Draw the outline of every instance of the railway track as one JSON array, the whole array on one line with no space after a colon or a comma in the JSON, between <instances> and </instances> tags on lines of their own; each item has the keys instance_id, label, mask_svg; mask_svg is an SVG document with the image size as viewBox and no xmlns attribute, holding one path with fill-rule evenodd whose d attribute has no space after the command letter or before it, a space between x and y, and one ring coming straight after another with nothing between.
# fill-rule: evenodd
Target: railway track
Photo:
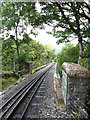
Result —
<instances>
[{"instance_id":1,"label":"railway track","mask_svg":"<svg viewBox=\"0 0 90 120\"><path fill-rule=\"evenodd\" d=\"M10 118L13 119L11 118L16 118L15 112L17 112L17 108L22 108L20 109L19 109L18 113L21 113L17 115L20 115L20 119L23 119L29 105L36 93L41 84L44 79L48 74L48 73L54 64L53 62L51 65L50 63L49 67L48 65L45 70L34 78L28 83L18 91L5 103L0 107L0 111L2 111L0 114L0 120L9 120Z\"/></svg>"}]
</instances>

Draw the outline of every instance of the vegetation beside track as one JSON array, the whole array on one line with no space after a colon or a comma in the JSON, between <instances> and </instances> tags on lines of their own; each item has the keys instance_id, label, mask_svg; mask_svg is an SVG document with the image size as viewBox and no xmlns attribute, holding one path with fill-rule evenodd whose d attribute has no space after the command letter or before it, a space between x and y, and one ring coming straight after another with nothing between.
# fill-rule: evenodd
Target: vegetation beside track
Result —
<instances>
[{"instance_id":1,"label":"vegetation beside track","mask_svg":"<svg viewBox=\"0 0 90 120\"><path fill-rule=\"evenodd\" d=\"M57 56L57 60L59 68L59 70L62 69L62 64L65 62L78 63L79 50L79 46L78 45L74 46L74 45L70 43L66 43L64 47L62 48L61 52L59 52ZM90 44L87 44L87 45L84 43L85 44L84 47L82 54L82 58L83 57L80 61L80 65L88 69L89 71L90 69L90 51L89 53L90 49L90 46L89 48ZM86 104L90 109L90 79L88 79L87 84L87 91L86 100Z\"/></svg>"},{"instance_id":2,"label":"vegetation beside track","mask_svg":"<svg viewBox=\"0 0 90 120\"><path fill-rule=\"evenodd\" d=\"M18 79L14 77L10 77L6 78L2 78L2 91L6 89L16 82L22 79L21 78L21 77Z\"/></svg>"}]
</instances>

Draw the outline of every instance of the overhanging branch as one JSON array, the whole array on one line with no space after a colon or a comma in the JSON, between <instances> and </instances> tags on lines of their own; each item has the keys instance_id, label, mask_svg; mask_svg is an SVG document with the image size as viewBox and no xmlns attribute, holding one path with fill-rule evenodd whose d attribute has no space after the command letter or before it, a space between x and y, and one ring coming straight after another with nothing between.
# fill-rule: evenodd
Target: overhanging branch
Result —
<instances>
[{"instance_id":1,"label":"overhanging branch","mask_svg":"<svg viewBox=\"0 0 90 120\"><path fill-rule=\"evenodd\" d=\"M59 9L62 14L63 17L67 23L70 27L73 32L77 34L78 34L76 29L74 29L74 28L67 17L66 17L62 8L60 4L57 3L57 5Z\"/></svg>"}]
</instances>

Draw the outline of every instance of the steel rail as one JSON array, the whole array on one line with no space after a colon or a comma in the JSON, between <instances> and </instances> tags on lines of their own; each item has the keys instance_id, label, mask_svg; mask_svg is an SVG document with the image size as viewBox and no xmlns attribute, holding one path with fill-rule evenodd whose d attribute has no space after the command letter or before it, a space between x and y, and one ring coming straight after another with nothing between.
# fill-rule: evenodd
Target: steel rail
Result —
<instances>
[{"instance_id":1,"label":"steel rail","mask_svg":"<svg viewBox=\"0 0 90 120\"><path fill-rule=\"evenodd\" d=\"M8 107L13 105L16 100L22 95L23 95L24 92L37 80L35 80L31 81L28 85L29 86L25 86L27 87L23 89L25 90L21 91L21 93L20 93L15 97L17 98L13 98L14 100L8 102L12 102L11 103L9 106L5 106L8 108L2 111L4 111L2 115L1 114L0 118L4 116L3 115L10 109ZM36 79L40 79L41 76L40 76Z\"/></svg>"},{"instance_id":2,"label":"steel rail","mask_svg":"<svg viewBox=\"0 0 90 120\"><path fill-rule=\"evenodd\" d=\"M45 78L46 78L49 73L52 68L51 68L48 73L48 70L45 75L42 77L40 82L33 93L28 102L23 112L20 120L24 120L24 117L27 110L31 102L37 91L40 86Z\"/></svg>"},{"instance_id":3,"label":"steel rail","mask_svg":"<svg viewBox=\"0 0 90 120\"><path fill-rule=\"evenodd\" d=\"M33 97L37 91L40 85L43 80L47 75L46 73L49 71L46 71L42 79L38 85L30 98L30 99L25 108L24 109L24 110L21 116L21 119L23 119L23 117L28 107L30 102L31 102ZM49 70L52 66L48 69ZM16 108L15 107L15 109L16 109Z\"/></svg>"},{"instance_id":4,"label":"steel rail","mask_svg":"<svg viewBox=\"0 0 90 120\"><path fill-rule=\"evenodd\" d=\"M35 84L46 72L46 71L53 65L49 66L49 68L45 70L42 74L40 74L37 80L33 82L31 86L28 88L27 89L24 93L20 94L22 95L18 97L12 104L13 105L10 105L8 109L2 114L1 119L2 120L7 120L16 107L22 100L26 95L29 91ZM36 78L37 78L37 77L36 76ZM17 91L17 93L18 93L18 92Z\"/></svg>"},{"instance_id":5,"label":"steel rail","mask_svg":"<svg viewBox=\"0 0 90 120\"><path fill-rule=\"evenodd\" d=\"M18 95L16 94L20 94L18 93L22 92L22 90L26 88L31 82L37 78L39 78L37 77L43 73L40 73L40 74L31 79L31 81L27 83L27 84L14 94L11 98L6 101L8 102L6 102L0 107L0 111L12 100Z\"/></svg>"},{"instance_id":6,"label":"steel rail","mask_svg":"<svg viewBox=\"0 0 90 120\"><path fill-rule=\"evenodd\" d=\"M8 101L4 103L0 108L0 110L2 110L4 106L5 108L5 104L6 106L16 95L17 97L17 93L18 95L27 85L28 87L28 83L29 84L41 74L43 73L40 73L40 74L31 79L31 81L27 83L27 84L14 94L11 98L7 100Z\"/></svg>"}]
</instances>

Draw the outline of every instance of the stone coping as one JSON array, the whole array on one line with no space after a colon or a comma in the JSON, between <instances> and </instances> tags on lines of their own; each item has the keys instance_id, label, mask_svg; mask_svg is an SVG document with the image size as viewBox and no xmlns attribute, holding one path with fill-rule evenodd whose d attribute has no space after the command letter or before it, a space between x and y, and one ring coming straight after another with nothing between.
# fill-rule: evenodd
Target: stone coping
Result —
<instances>
[{"instance_id":1,"label":"stone coping","mask_svg":"<svg viewBox=\"0 0 90 120\"><path fill-rule=\"evenodd\" d=\"M85 68L78 64L73 63L69 63L65 62L62 64L62 69L67 73L69 73L67 74L71 77L86 77L84 78L89 77L90 77L90 71L86 68Z\"/></svg>"}]
</instances>

